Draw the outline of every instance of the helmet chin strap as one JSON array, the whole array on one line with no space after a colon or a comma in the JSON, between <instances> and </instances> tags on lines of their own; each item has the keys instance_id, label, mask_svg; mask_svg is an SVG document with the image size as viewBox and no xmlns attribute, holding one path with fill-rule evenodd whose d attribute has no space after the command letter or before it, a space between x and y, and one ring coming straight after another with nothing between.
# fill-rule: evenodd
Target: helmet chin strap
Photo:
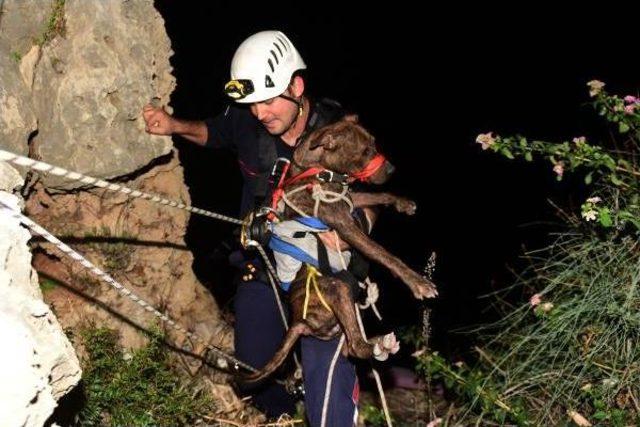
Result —
<instances>
[{"instance_id":1,"label":"helmet chin strap","mask_svg":"<svg viewBox=\"0 0 640 427\"><path fill-rule=\"evenodd\" d=\"M296 123L299 118L302 117L304 110L304 97L300 95L300 99L298 100L292 97L282 94L278 96L289 101L297 105L298 109L298 114L289 126L283 133L284 133L291 129Z\"/></svg>"}]
</instances>

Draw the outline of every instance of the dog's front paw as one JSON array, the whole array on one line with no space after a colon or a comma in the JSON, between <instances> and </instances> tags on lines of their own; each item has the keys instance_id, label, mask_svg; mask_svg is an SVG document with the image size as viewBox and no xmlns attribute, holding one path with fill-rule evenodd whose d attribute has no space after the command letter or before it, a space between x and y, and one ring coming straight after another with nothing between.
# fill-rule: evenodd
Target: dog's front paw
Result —
<instances>
[{"instance_id":1,"label":"dog's front paw","mask_svg":"<svg viewBox=\"0 0 640 427\"><path fill-rule=\"evenodd\" d=\"M403 213L409 215L414 215L416 211L417 207L416 203L411 200L404 198L398 197L394 203L395 208L398 212Z\"/></svg>"},{"instance_id":2,"label":"dog's front paw","mask_svg":"<svg viewBox=\"0 0 640 427\"><path fill-rule=\"evenodd\" d=\"M424 277L419 275L415 272L411 271L410 277L405 281L411 290L415 298L421 300L424 298L435 298L438 294L437 289L434 283Z\"/></svg>"},{"instance_id":3,"label":"dog's front paw","mask_svg":"<svg viewBox=\"0 0 640 427\"><path fill-rule=\"evenodd\" d=\"M389 356L389 354L395 354L399 351L400 345L394 333L393 332L388 334L381 337L374 338L375 343L373 349L374 359L381 361L385 361Z\"/></svg>"}]
</instances>

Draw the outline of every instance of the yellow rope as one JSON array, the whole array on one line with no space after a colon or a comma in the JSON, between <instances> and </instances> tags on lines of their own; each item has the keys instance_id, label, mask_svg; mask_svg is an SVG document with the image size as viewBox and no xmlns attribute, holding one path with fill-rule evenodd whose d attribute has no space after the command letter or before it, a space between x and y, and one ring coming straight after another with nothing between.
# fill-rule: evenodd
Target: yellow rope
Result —
<instances>
[{"instance_id":1,"label":"yellow rope","mask_svg":"<svg viewBox=\"0 0 640 427\"><path fill-rule=\"evenodd\" d=\"M310 297L310 286L312 282L314 287L314 288L320 300L320 301L327 310L333 313L332 309L330 307L322 295L318 286L317 277L321 275L316 268L311 265L307 265L307 276L305 288L305 297L303 309L303 319L306 319L307 315L307 311Z\"/></svg>"}]
</instances>

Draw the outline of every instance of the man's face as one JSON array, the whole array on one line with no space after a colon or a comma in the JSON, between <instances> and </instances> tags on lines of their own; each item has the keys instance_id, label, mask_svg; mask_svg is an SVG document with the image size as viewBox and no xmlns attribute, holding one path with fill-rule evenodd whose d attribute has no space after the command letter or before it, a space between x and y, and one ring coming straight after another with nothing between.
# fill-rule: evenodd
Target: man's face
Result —
<instances>
[{"instance_id":1,"label":"man's face","mask_svg":"<svg viewBox=\"0 0 640 427\"><path fill-rule=\"evenodd\" d=\"M280 135L289 129L295 118L298 113L298 109L297 105L290 101L280 97L276 97L264 101L251 104L250 108L251 112L262 124L271 135ZM284 93L288 95L288 91Z\"/></svg>"}]
</instances>

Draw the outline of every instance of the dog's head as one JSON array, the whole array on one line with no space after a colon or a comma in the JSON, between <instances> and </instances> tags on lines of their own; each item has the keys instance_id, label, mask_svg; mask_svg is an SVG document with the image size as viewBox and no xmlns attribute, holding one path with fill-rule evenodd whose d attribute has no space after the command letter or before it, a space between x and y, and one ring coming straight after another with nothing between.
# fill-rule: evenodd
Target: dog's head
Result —
<instances>
[{"instance_id":1,"label":"dog's head","mask_svg":"<svg viewBox=\"0 0 640 427\"><path fill-rule=\"evenodd\" d=\"M366 176L366 180L374 184L381 184L387 181L395 169L390 162L380 157L377 150L374 137L370 134L352 118L349 118L324 127L313 132L305 140L296 150L294 154L294 159L297 164L304 168L319 166L336 172L354 177Z\"/></svg>"}]
</instances>

